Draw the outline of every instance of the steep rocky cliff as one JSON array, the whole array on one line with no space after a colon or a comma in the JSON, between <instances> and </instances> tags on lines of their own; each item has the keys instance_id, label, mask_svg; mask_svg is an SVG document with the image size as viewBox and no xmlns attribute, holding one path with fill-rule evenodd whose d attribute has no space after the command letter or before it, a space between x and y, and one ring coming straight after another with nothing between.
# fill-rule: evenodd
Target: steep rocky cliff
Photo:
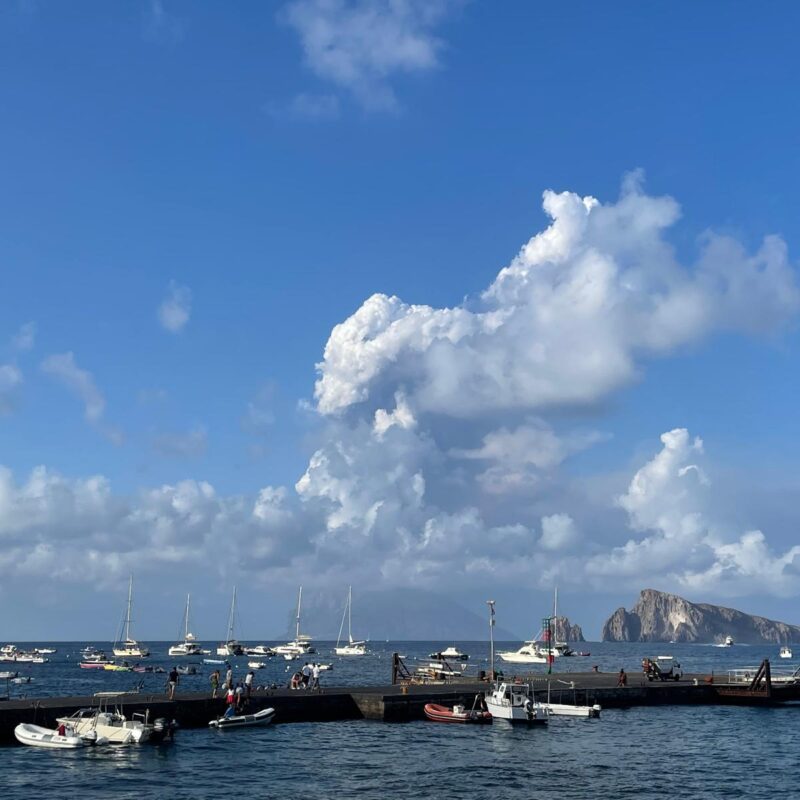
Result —
<instances>
[{"instance_id":1,"label":"steep rocky cliff","mask_svg":"<svg viewBox=\"0 0 800 800\"><path fill-rule=\"evenodd\" d=\"M554 634L555 632L555 640L561 642L582 642L586 641L581 628L579 624L571 624L569 618L563 616L559 616L555 618Z\"/></svg>"},{"instance_id":2,"label":"steep rocky cliff","mask_svg":"<svg viewBox=\"0 0 800 800\"><path fill-rule=\"evenodd\" d=\"M800 641L800 627L770 620L763 617L746 614L737 610L715 605L692 603L678 596L650 589L642 591L636 603L630 612L622 608L617 609L603 626L602 641L642 641L721 642L728 636L732 636L735 642L751 644L765 643L786 644Z\"/></svg>"}]
</instances>

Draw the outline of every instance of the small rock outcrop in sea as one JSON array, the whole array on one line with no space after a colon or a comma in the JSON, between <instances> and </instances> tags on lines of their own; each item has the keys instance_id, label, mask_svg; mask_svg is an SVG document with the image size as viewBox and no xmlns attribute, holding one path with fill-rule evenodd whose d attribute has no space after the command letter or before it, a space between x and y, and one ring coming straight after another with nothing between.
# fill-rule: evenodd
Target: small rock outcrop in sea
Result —
<instances>
[{"instance_id":1,"label":"small rock outcrop in sea","mask_svg":"<svg viewBox=\"0 0 800 800\"><path fill-rule=\"evenodd\" d=\"M602 630L602 641L623 641L630 642L665 641L714 643L724 641L727 636L731 636L735 642L745 644L774 643L785 644L800 642L800 627L754 615L749 615L735 609L703 603L693 603L675 595L651 589L642 590L636 603L630 611L623 608L617 609L605 623Z\"/></svg>"},{"instance_id":2,"label":"small rock outcrop in sea","mask_svg":"<svg viewBox=\"0 0 800 800\"><path fill-rule=\"evenodd\" d=\"M561 642L586 642L580 625L576 624L571 624L569 618L564 616L557 616L555 620L554 630L555 640Z\"/></svg>"}]
</instances>

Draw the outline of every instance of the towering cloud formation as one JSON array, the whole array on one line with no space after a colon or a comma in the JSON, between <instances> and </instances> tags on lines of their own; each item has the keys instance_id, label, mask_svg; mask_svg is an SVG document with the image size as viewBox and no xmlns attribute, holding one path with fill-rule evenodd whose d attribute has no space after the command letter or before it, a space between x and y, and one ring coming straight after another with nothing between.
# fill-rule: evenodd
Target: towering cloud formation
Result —
<instances>
[{"instance_id":1,"label":"towering cloud formation","mask_svg":"<svg viewBox=\"0 0 800 800\"><path fill-rule=\"evenodd\" d=\"M374 295L332 331L319 366L314 398L322 424L317 447L293 490L267 486L255 497L219 497L208 483L190 481L116 499L99 478L89 485L38 472L20 486L7 473L0 484L0 537L12 535L14 564L55 564L68 572L71 553L85 549L106 571L187 559L269 577L312 575L317 581L349 579L361 584L456 582L477 574L489 581L576 580L607 588L650 575L667 576L680 587L711 583L721 592L791 591L796 585L797 548L776 557L760 532L728 535L714 526L703 506L702 444L680 429L663 435L663 451L637 473L622 498L603 500L603 513L616 513L619 532L627 515L633 534L599 536L580 524L599 509L561 470L562 462L606 436L579 424L569 411L594 406L642 375L644 359L664 356L715 331L769 332L786 324L800 308L800 295L782 241L770 237L752 254L732 239L707 233L694 264L680 264L665 235L680 213L674 199L647 196L636 175L626 181L617 203L605 204L569 193L545 192L543 204L553 223L530 240L480 297L453 308L408 305L396 297ZM48 524L50 503L58 505L58 527ZM18 514L30 497L36 513Z\"/></svg>"}]
</instances>

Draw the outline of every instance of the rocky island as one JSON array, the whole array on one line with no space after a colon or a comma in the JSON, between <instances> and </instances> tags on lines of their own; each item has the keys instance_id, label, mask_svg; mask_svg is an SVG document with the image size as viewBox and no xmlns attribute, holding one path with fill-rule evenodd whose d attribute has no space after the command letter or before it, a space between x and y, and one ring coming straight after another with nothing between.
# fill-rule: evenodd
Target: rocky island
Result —
<instances>
[{"instance_id":1,"label":"rocky island","mask_svg":"<svg viewBox=\"0 0 800 800\"><path fill-rule=\"evenodd\" d=\"M636 603L629 612L624 608L617 609L605 623L602 630L602 641L648 642L665 641L710 643L723 641L727 636L731 636L735 642L745 644L759 644L764 643L787 644L800 642L800 627L741 612L730 608L702 603L693 603L675 595L651 589L642 590Z\"/></svg>"}]
</instances>

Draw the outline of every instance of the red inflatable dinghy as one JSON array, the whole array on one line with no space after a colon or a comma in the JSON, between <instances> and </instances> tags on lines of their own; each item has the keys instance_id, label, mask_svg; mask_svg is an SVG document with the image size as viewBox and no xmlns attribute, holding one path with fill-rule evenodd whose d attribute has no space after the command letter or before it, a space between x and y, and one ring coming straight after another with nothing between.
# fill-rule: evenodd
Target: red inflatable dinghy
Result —
<instances>
[{"instance_id":1,"label":"red inflatable dinghy","mask_svg":"<svg viewBox=\"0 0 800 800\"><path fill-rule=\"evenodd\" d=\"M426 704L424 707L424 712L427 718L433 721L439 722L469 724L485 724L493 722L491 712L478 710L468 709L464 706L456 705L452 709L447 707L435 704Z\"/></svg>"}]
</instances>

